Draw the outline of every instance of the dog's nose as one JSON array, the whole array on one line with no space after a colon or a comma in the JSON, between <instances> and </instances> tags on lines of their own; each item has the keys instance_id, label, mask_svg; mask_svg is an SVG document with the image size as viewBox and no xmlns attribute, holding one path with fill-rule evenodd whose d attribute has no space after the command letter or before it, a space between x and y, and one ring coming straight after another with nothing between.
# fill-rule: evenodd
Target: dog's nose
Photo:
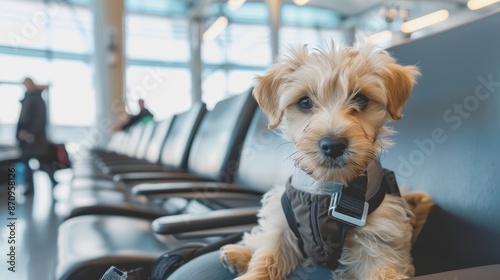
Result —
<instances>
[{"instance_id":1,"label":"dog's nose","mask_svg":"<svg viewBox=\"0 0 500 280\"><path fill-rule=\"evenodd\" d=\"M326 138L322 138L319 142L319 147L321 151L324 155L329 157L332 158L336 158L342 155L347 147L347 140L343 138L325 137Z\"/></svg>"}]
</instances>

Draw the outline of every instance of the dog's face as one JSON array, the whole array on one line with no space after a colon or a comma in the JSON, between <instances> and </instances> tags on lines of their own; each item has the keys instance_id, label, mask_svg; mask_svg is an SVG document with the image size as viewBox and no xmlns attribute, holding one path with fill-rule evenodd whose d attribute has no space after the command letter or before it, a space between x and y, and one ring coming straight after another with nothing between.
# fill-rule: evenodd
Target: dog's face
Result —
<instances>
[{"instance_id":1,"label":"dog's face","mask_svg":"<svg viewBox=\"0 0 500 280\"><path fill-rule=\"evenodd\" d=\"M419 73L415 66L401 66L386 52L370 46L331 49L309 53L306 46L292 50L290 56L274 65L265 75L258 77L258 84L253 91L257 101L269 119L269 127L274 128L283 122L283 134L297 146L294 158L296 165L319 181L337 181L346 182L362 173L375 158L379 149L383 148L382 136L389 131L383 126L387 120L399 120L402 116L400 112L409 97L416 77Z\"/></svg>"}]
</instances>

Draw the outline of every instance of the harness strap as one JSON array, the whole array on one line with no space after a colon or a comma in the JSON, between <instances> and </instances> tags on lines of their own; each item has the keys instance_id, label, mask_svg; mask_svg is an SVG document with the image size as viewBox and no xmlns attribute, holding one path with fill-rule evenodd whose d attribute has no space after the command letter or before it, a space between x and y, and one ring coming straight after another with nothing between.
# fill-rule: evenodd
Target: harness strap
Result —
<instances>
[{"instance_id":1,"label":"harness strap","mask_svg":"<svg viewBox=\"0 0 500 280\"><path fill-rule=\"evenodd\" d=\"M281 202L284 213L287 220L288 225L297 239L298 245L302 255L305 258L309 257L305 251L304 246L304 242L300 234L298 227L300 226L297 222L293 211L292 206L286 192L284 192L281 198ZM338 249L329 250L332 257L326 258L326 267L333 269L337 268L339 264L338 260L339 260L341 255L345 238L348 231L353 228L351 225L337 221L332 221L337 224L339 231L340 236L338 246L334 247Z\"/></svg>"},{"instance_id":2,"label":"harness strap","mask_svg":"<svg viewBox=\"0 0 500 280\"><path fill-rule=\"evenodd\" d=\"M340 212L346 215L357 218L357 219L361 219L363 215L365 206L365 199L367 188L368 179L367 178L366 171L364 174L356 178L350 182L347 188L342 188L342 194L339 199L336 211Z\"/></svg>"},{"instance_id":3,"label":"harness strap","mask_svg":"<svg viewBox=\"0 0 500 280\"><path fill-rule=\"evenodd\" d=\"M359 219L363 216L365 201L368 202L368 214L370 214L378 208L382 202L386 194L389 194L401 197L394 172L383 168L383 173L378 191L373 194L373 196L366 200L365 196L367 189L367 178L366 173L363 175L356 178L351 182L350 182L348 187L343 189L336 210L337 211L349 216Z\"/></svg>"},{"instance_id":4,"label":"harness strap","mask_svg":"<svg viewBox=\"0 0 500 280\"><path fill-rule=\"evenodd\" d=\"M384 174L380 186L380 190L373 195L368 201L369 205L369 209L368 213L370 214L378 208L382 202L386 194L397 196L401 196L397 182L394 172L386 169L384 169Z\"/></svg>"},{"instance_id":5,"label":"harness strap","mask_svg":"<svg viewBox=\"0 0 500 280\"><path fill-rule=\"evenodd\" d=\"M304 243L299 232L298 227L292 207L288 198L286 194L286 192L284 192L281 198L281 202L284 213L289 227L292 231L297 239L299 247L300 250L303 256L304 257L308 257L307 256L304 250Z\"/></svg>"},{"instance_id":6,"label":"harness strap","mask_svg":"<svg viewBox=\"0 0 500 280\"><path fill-rule=\"evenodd\" d=\"M368 177L366 173L352 180L347 187L336 188L342 194L334 199L334 195L324 194L308 194L292 187L290 177L286 189L281 198L282 207L289 227L295 236L297 240L300 251L305 258L310 258L317 264L333 269L338 267L346 235L349 230L356 227L355 223L351 223L348 216L360 219L361 215L365 218L367 213L371 213L377 209L383 201L386 194L400 195L396 179L394 173L386 169L380 169L380 177L374 181L378 187L376 191L371 193L370 197L365 197L367 193ZM333 217L329 214L331 210L331 203L335 200L335 211L342 214L344 218L337 216ZM300 225L296 220L300 219ZM325 202L330 204L330 208L328 206ZM318 209L319 205L323 205Z\"/></svg>"}]
</instances>

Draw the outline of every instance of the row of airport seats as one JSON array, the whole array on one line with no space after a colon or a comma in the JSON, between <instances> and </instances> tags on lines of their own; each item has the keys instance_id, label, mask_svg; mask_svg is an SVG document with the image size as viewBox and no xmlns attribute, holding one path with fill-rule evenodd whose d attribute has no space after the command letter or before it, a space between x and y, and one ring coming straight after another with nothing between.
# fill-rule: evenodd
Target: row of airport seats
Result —
<instances>
[{"instance_id":1,"label":"row of airport seats","mask_svg":"<svg viewBox=\"0 0 500 280\"><path fill-rule=\"evenodd\" d=\"M249 92L220 102L208 113L204 104L197 104L188 111L158 123L139 124L126 133L116 133L109 143L108 148L91 150L74 163L74 177L71 184L57 187L71 189L66 197L60 197L57 203L65 220L59 227L58 240L58 261L55 279L98 279L112 264L124 270L141 267L147 271L157 257L167 250L188 242L211 243L225 236L251 229L255 224L261 195L277 183L285 182L293 166L288 160L292 146L288 144L277 134L267 129L267 121Z\"/></svg>"},{"instance_id":2,"label":"row of airport seats","mask_svg":"<svg viewBox=\"0 0 500 280\"><path fill-rule=\"evenodd\" d=\"M135 195L131 195L131 187L141 182L151 183L169 181L176 181L231 182L234 176L234 166L238 159L240 145L256 106L255 102L249 94L240 97L221 102L214 110L206 114L204 120L200 125L200 119L206 110L204 106L199 104L193 107L190 111L175 117L170 121L164 121L158 125L165 126L164 122L170 122L168 133L164 144L159 164L148 162L138 159L122 159L117 161L116 155L112 155L105 158L98 157L96 166L85 164L82 168L79 164L75 168L75 177L73 181L70 196L61 203L65 205L68 218L80 215L105 213L150 218L155 218L168 214L176 213L184 208L185 204L175 204L170 201L166 204L170 210L166 212L162 204L156 204ZM130 138L134 139L137 133L148 139L148 134L136 132L149 129L150 124L145 127L135 127L130 133ZM165 134L163 127L153 135L156 141L158 134ZM151 149L158 150L155 145L144 145ZM141 141L131 141L141 147ZM138 149L137 155L145 153ZM175 210L171 209L176 205L181 205Z\"/></svg>"},{"instance_id":3,"label":"row of airport seats","mask_svg":"<svg viewBox=\"0 0 500 280\"><path fill-rule=\"evenodd\" d=\"M267 122L249 93L220 102L208 113L203 104L197 104L189 111L162 122L137 126L127 133L119 133L113 136L108 149L93 150L74 163L74 178L70 185L57 186L67 194L58 198L58 205L66 220L59 226L57 279L98 279L110 265L127 270L142 267L147 271L156 257L168 250L189 242L211 243L236 232L248 230L255 224L260 195L277 183L283 183L290 174L291 165L287 160L294 147L266 128ZM498 49L500 38L496 28L500 21L500 12L475 23L394 47L389 50L404 65L419 65L423 75L419 80L405 109L405 118L393 125L399 133L393 136L396 144L381 160L384 166L395 171L401 183L409 183L411 190L428 192L436 203L412 253L418 279L497 279L500 274L499 224L499 157L500 129L498 83L500 79ZM457 106L472 106L475 99L480 107L461 115L453 109ZM478 88L482 97L489 90L489 100L477 100ZM474 56L470 56L470 49L478 49ZM430 275L442 271L453 271L445 274Z\"/></svg>"}]
</instances>

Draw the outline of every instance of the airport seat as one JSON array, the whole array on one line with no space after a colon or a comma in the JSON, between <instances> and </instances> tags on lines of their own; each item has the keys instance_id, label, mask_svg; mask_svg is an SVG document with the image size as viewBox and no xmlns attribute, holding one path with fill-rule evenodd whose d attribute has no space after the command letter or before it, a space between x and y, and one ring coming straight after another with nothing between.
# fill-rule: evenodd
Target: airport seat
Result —
<instances>
[{"instance_id":1,"label":"airport seat","mask_svg":"<svg viewBox=\"0 0 500 280\"><path fill-rule=\"evenodd\" d=\"M127 137L124 144L123 149L120 154L110 154L106 153L102 154L97 154L98 158L102 160L106 160L118 158L125 158L134 156L138 148L140 142L142 138L146 125L145 123L138 123L131 127L128 132Z\"/></svg>"},{"instance_id":2,"label":"airport seat","mask_svg":"<svg viewBox=\"0 0 500 280\"><path fill-rule=\"evenodd\" d=\"M151 224L151 220L138 218L106 215L88 215L71 218L62 223L59 228L58 241L59 258L56 275L56 279L98 279L110 265L115 265L124 269L133 269L139 267L150 268L151 264L163 251L188 242L211 242L222 236L248 230L254 225L261 195L277 183L282 183L286 181L294 165L288 161L292 146L287 144L280 136L267 129L267 120L259 109L255 114L241 149L241 155L234 184L216 183L168 183L154 187L148 184L139 186L134 190L138 193L156 195L166 198L190 198L190 203L186 205L182 214L159 218ZM211 161L201 161L200 164L211 165Z\"/></svg>"},{"instance_id":3,"label":"airport seat","mask_svg":"<svg viewBox=\"0 0 500 280\"><path fill-rule=\"evenodd\" d=\"M154 134L157 126L160 123L154 122L149 122L147 123L140 123L130 129L140 127L141 131L140 139L133 154L128 154L108 156L104 156L94 155L93 159L88 160L86 164L81 161L73 168L75 177L81 176L82 172L86 171L92 174L93 177L100 176L105 176L107 168L111 166L119 166L137 164L148 164L150 163L146 158L147 151L150 143L152 143ZM169 123L169 120L165 121Z\"/></svg>"},{"instance_id":4,"label":"airport seat","mask_svg":"<svg viewBox=\"0 0 500 280\"><path fill-rule=\"evenodd\" d=\"M159 156L167 136L173 123L177 123L177 125L184 125L193 129L192 130L186 129L182 135L175 136L179 139L183 137L190 139L198 127L200 121L207 109L203 103L193 104L189 111L174 116L169 119L162 121L162 125L155 132L151 142L143 136L138 145L141 147L133 147L138 144L130 140L123 144L127 150L133 152L130 157L126 156L98 156L87 161L87 164L80 168L75 168L74 175L74 181L83 178L97 178L112 179L112 175L108 169L112 166L139 165L143 168L147 165L153 165L158 164ZM149 167L154 171L159 167ZM189 140L185 140L186 145L190 144ZM135 126L130 129L133 131Z\"/></svg>"},{"instance_id":5,"label":"airport seat","mask_svg":"<svg viewBox=\"0 0 500 280\"><path fill-rule=\"evenodd\" d=\"M149 142L146 153L149 163L127 164L120 166L114 166L117 172L129 172L133 171L138 172L170 170L183 170L186 168L188 156L193 139L206 112L206 107L204 103L193 104L191 109L183 113L174 116L172 120L166 120L165 127L156 131L154 138L154 142ZM96 182L104 181L104 184L109 183L113 185L112 181L114 175L110 167L99 168L94 161L91 166L79 171L81 172L76 172L72 182L74 188L93 186L100 185ZM103 168L109 170L102 170Z\"/></svg>"},{"instance_id":6,"label":"airport seat","mask_svg":"<svg viewBox=\"0 0 500 280\"><path fill-rule=\"evenodd\" d=\"M207 111L205 103L199 103L195 104L187 111L176 115L171 118L171 124L158 140L161 140L161 149L156 149L151 152L151 142L147 143L147 147L146 152L149 156L149 163L155 164L159 164L160 156L165 144L170 145L174 141L178 141L179 145L181 145L180 150L185 154L182 154L183 161L179 163L181 167L184 165L187 158L187 154L186 150L188 151L200 123ZM101 164L102 170L105 174L111 175L111 179L113 172L109 168L110 166L114 166L118 168L122 165L134 165L134 160L130 160L124 161L118 161L114 163L108 161ZM140 150L134 157L136 158L140 158ZM139 166L141 162L137 162L135 165ZM130 161L130 164L125 162Z\"/></svg>"},{"instance_id":7,"label":"airport seat","mask_svg":"<svg viewBox=\"0 0 500 280\"><path fill-rule=\"evenodd\" d=\"M130 194L130 187L146 180L148 183L172 181L206 181L227 183L233 180L235 169L239 160L240 148L257 105L250 92L224 100L218 103L212 111L208 112L194 138L189 157L187 170L175 170L163 168L154 172L123 174L134 178L133 183L128 185L123 182L116 183L112 181L103 182L90 180L87 186L74 186L68 200L60 202L60 214L67 212L66 218L82 215L95 214L107 214L133 216L153 219L161 216L178 212L183 207L183 203L177 207L170 201L166 202L162 199L158 202L150 201L147 197ZM163 149L169 151L168 158L175 157L179 150L172 144ZM144 174L151 177L144 177ZM163 159L164 164L167 159Z\"/></svg>"},{"instance_id":8,"label":"airport seat","mask_svg":"<svg viewBox=\"0 0 500 280\"><path fill-rule=\"evenodd\" d=\"M110 141L107 149L91 149L84 153L80 152L77 156L73 157L73 163L72 167L73 171L73 177L90 176L93 174L102 174L97 166L107 161L111 162L119 160L125 160L133 157L137 151L143 137L143 132L147 124L140 123L133 126L127 131L123 131L114 133Z\"/></svg>"},{"instance_id":9,"label":"airport seat","mask_svg":"<svg viewBox=\"0 0 500 280\"><path fill-rule=\"evenodd\" d=\"M390 149L382 162L386 167L396 171L400 180L407 183L410 189L428 192L436 204L415 246L413 255L417 275L429 275L427 279L500 279L497 266L497 278L472 277L455 273L445 274L432 278L434 273L477 267L500 264L500 186L500 113L500 34L497 28L500 24L500 12L496 11L478 20L452 29L390 48L390 52L404 65L418 65L422 73L404 110L405 117L394 125L398 135L392 136L396 145Z\"/></svg>"},{"instance_id":10,"label":"airport seat","mask_svg":"<svg viewBox=\"0 0 500 280\"><path fill-rule=\"evenodd\" d=\"M114 175L133 172L160 171L171 171L175 170L184 171L186 170L190 151L195 137L199 131L201 124L207 116L206 104L197 104L187 111L174 117L173 122L167 134L161 151L157 155L157 162L153 165L147 166L140 164L132 165L121 167L120 166L108 167L104 172L109 175L107 178L112 180Z\"/></svg>"},{"instance_id":11,"label":"airport seat","mask_svg":"<svg viewBox=\"0 0 500 280\"><path fill-rule=\"evenodd\" d=\"M141 141L142 145L146 145L143 151L144 155L139 152L135 157L128 159L119 162L120 165L128 165L140 163L145 164L158 164L162 148L167 136L171 126L176 118L181 116L177 115L161 121L157 123L154 132L149 141ZM197 106L195 104L193 110L201 110L205 111L203 104ZM200 109L196 109L200 106Z\"/></svg>"},{"instance_id":12,"label":"airport seat","mask_svg":"<svg viewBox=\"0 0 500 280\"><path fill-rule=\"evenodd\" d=\"M138 164L142 163L146 164L150 162L145 158L147 153L149 144L154 140L152 138L155 132L157 124L159 123L151 121L144 124L143 123L137 124L144 126L140 140L137 145L135 153L131 156L127 155L126 157L118 159L114 159L98 158L96 162L97 167L101 169L111 166L117 166L133 164ZM164 139L165 135L164 133L163 137Z\"/></svg>"},{"instance_id":13,"label":"airport seat","mask_svg":"<svg viewBox=\"0 0 500 280\"><path fill-rule=\"evenodd\" d=\"M121 154L124 150L125 145L129 138L130 134L130 130L122 131L124 130L120 130L112 133L112 134L108 143L104 145L98 145L85 149L87 153L84 155L90 157L91 154L92 157L99 156L105 156L108 154L112 155L113 154Z\"/></svg>"}]
</instances>

